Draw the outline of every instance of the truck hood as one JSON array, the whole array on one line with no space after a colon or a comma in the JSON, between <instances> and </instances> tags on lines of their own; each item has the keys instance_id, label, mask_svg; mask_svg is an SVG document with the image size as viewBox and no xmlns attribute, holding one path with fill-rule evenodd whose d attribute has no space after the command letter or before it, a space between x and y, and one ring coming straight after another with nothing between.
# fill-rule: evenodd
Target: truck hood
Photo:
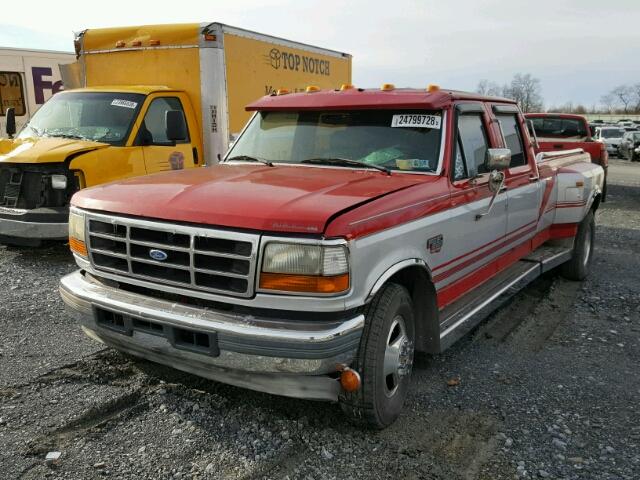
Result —
<instances>
[{"instance_id":1,"label":"truck hood","mask_svg":"<svg viewBox=\"0 0 640 480\"><path fill-rule=\"evenodd\" d=\"M108 147L109 144L96 142L52 137L34 137L32 138L9 140L5 140L0 143L0 162L13 163L45 163L62 162L70 155Z\"/></svg>"},{"instance_id":2,"label":"truck hood","mask_svg":"<svg viewBox=\"0 0 640 480\"><path fill-rule=\"evenodd\" d=\"M390 176L378 171L296 166L279 166L271 167L251 164L241 165L235 164L193 169L150 175L99 186L78 192L72 199L72 205L86 209L173 221L266 231L317 234L323 232L328 222L337 214L382 196L408 187L434 177L394 173Z\"/></svg>"}]
</instances>

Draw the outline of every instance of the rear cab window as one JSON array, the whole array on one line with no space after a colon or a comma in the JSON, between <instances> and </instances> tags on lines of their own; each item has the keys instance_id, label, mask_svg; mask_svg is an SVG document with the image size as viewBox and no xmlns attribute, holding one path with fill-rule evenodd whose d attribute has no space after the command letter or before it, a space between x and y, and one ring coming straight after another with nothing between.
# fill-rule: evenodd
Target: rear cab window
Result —
<instances>
[{"instance_id":1,"label":"rear cab window","mask_svg":"<svg viewBox=\"0 0 640 480\"><path fill-rule=\"evenodd\" d=\"M510 168L525 166L527 163L526 153L524 145L523 138L518 119L516 114L498 114L496 117L499 123L503 137L505 147L511 150L511 159Z\"/></svg>"},{"instance_id":2,"label":"rear cab window","mask_svg":"<svg viewBox=\"0 0 640 480\"><path fill-rule=\"evenodd\" d=\"M546 137L551 138L585 138L589 136L589 132L584 121L580 119L548 116L543 117L536 117L530 118L537 136L542 138Z\"/></svg>"}]
</instances>

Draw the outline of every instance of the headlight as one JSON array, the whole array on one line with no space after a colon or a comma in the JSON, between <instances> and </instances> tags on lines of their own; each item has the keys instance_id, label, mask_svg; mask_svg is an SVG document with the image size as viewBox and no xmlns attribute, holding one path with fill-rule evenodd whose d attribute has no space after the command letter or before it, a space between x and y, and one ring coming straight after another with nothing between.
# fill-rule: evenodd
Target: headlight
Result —
<instances>
[{"instance_id":1,"label":"headlight","mask_svg":"<svg viewBox=\"0 0 640 480\"><path fill-rule=\"evenodd\" d=\"M72 210L69 217L69 244L71 251L86 258L88 256L85 241L85 215L78 211Z\"/></svg>"},{"instance_id":2,"label":"headlight","mask_svg":"<svg viewBox=\"0 0 640 480\"><path fill-rule=\"evenodd\" d=\"M640 147L636 147L638 148L635 148L635 152L638 153L640 153Z\"/></svg>"},{"instance_id":3,"label":"headlight","mask_svg":"<svg viewBox=\"0 0 640 480\"><path fill-rule=\"evenodd\" d=\"M52 175L51 178L51 184L53 189L64 190L67 188L67 177L64 175Z\"/></svg>"},{"instance_id":4,"label":"headlight","mask_svg":"<svg viewBox=\"0 0 640 480\"><path fill-rule=\"evenodd\" d=\"M275 242L270 242L265 246L259 285L260 289L290 292L298 292L322 294L334 294L346 291L349 287L349 276L348 253L346 247L342 245L311 245Z\"/></svg>"}]
</instances>

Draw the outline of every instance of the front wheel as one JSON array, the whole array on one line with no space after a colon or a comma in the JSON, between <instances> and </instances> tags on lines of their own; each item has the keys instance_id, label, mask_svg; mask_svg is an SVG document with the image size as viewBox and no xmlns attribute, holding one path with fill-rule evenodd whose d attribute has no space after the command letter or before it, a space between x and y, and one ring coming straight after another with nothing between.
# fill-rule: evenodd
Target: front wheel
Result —
<instances>
[{"instance_id":1,"label":"front wheel","mask_svg":"<svg viewBox=\"0 0 640 480\"><path fill-rule=\"evenodd\" d=\"M354 423L380 429L388 426L396 420L401 413L408 391L414 351L415 327L412 300L406 289L400 285L391 283L385 285L366 308L365 315L365 326L356 359L352 365L353 369L360 373L362 379L361 388L354 392L342 394L341 407Z\"/></svg>"},{"instance_id":2,"label":"front wheel","mask_svg":"<svg viewBox=\"0 0 640 480\"><path fill-rule=\"evenodd\" d=\"M593 254L593 249L595 237L595 226L594 213L591 209L579 225L577 234L575 238L573 251L571 259L562 265L562 275L568 279L573 280L583 280L588 274Z\"/></svg>"}]
</instances>

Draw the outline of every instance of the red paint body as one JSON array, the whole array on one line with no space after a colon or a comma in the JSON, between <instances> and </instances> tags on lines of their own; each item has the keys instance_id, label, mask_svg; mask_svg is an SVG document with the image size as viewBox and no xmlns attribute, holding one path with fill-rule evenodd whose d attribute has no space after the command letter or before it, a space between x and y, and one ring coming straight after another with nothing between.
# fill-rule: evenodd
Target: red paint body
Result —
<instances>
[{"instance_id":1,"label":"red paint body","mask_svg":"<svg viewBox=\"0 0 640 480\"><path fill-rule=\"evenodd\" d=\"M559 136L555 138L546 137L544 140L539 138L539 147L536 151L536 153L580 148L591 155L592 162L605 168L608 164L608 155L604 143L596 141L592 139L588 123L585 117L573 114L551 113L530 113L525 115L527 119L542 118L555 118L576 120L582 122L587 133L587 137L579 141L573 140Z\"/></svg>"},{"instance_id":2,"label":"red paint body","mask_svg":"<svg viewBox=\"0 0 640 480\"><path fill-rule=\"evenodd\" d=\"M447 124L442 171L439 176L395 172L391 175L378 171L277 165L273 167L253 164L223 164L212 167L138 177L81 191L73 197L72 205L85 209L178 222L268 232L281 232L310 235L318 237L355 239L491 196L486 177L473 180L452 181L450 172L455 119L454 108L457 103L483 102L483 119L491 148L505 147L502 136L492 111L494 105L514 104L512 100L489 98L460 92L440 91L429 93L420 90L364 91L354 89L342 92L333 91L265 97L248 106L247 110L293 110L418 109L445 111ZM576 225L549 228L528 239L522 239L536 229L536 221L489 242L493 251L512 245L507 253L438 291L438 305L442 308L511 265L549 239L575 235ZM507 188L514 188L549 177L539 215L557 206L549 203L549 196L559 167L542 164L537 166L523 116L519 115L519 127L524 140L527 165L505 170ZM447 270L446 265L432 266L434 281L442 280L478 260L471 250L457 259L469 258L458 267Z\"/></svg>"}]
</instances>

